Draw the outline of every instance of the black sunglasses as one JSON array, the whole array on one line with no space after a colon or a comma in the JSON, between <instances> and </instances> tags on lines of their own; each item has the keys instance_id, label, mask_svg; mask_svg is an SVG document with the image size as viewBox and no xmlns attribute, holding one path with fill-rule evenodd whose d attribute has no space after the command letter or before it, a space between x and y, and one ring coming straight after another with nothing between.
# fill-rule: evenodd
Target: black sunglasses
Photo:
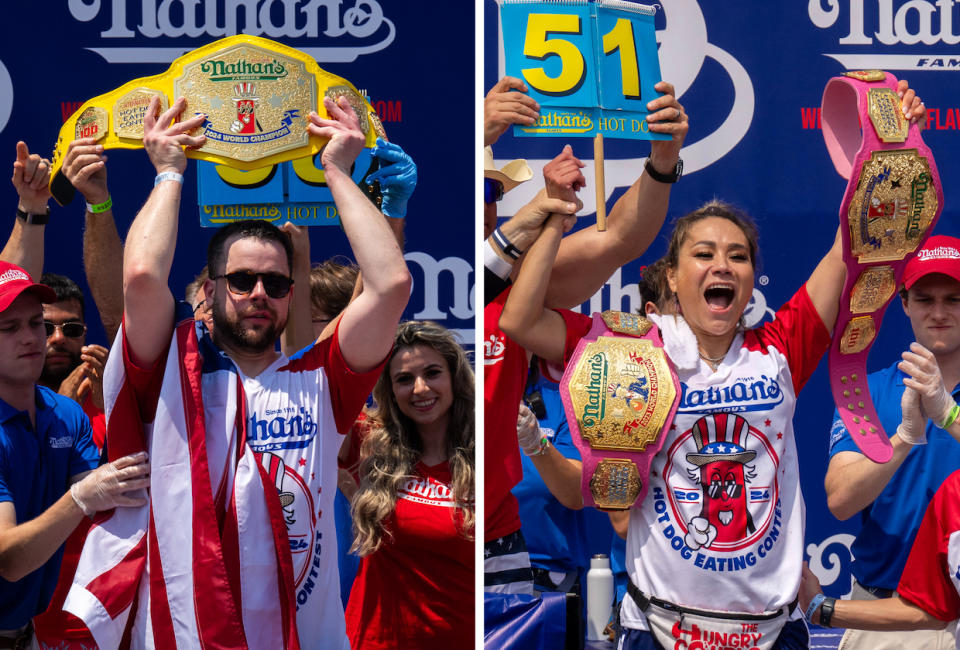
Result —
<instances>
[{"instance_id":1,"label":"black sunglasses","mask_svg":"<svg viewBox=\"0 0 960 650\"><path fill-rule=\"evenodd\" d=\"M719 498L722 492L726 492L727 496L732 499L739 498L742 492L742 486L733 482L729 481L722 484L719 482L711 482L709 486L705 486L709 497L713 499Z\"/></svg>"},{"instance_id":2,"label":"black sunglasses","mask_svg":"<svg viewBox=\"0 0 960 650\"><path fill-rule=\"evenodd\" d=\"M271 298L276 299L286 297L294 283L293 279L278 273L257 273L250 271L236 271L226 274L215 276L214 280L226 278L228 289L235 294L244 295L252 292L258 281L262 281L265 293Z\"/></svg>"},{"instance_id":3,"label":"black sunglasses","mask_svg":"<svg viewBox=\"0 0 960 650\"><path fill-rule=\"evenodd\" d=\"M60 329L63 335L68 338L80 338L86 333L86 325L76 322L55 323L50 321L44 321L45 332L47 337L53 336L56 330Z\"/></svg>"},{"instance_id":4,"label":"black sunglasses","mask_svg":"<svg viewBox=\"0 0 960 650\"><path fill-rule=\"evenodd\" d=\"M484 200L486 204L494 203L499 201L503 198L504 192L504 188L503 183L497 180L488 178L484 178Z\"/></svg>"}]
</instances>

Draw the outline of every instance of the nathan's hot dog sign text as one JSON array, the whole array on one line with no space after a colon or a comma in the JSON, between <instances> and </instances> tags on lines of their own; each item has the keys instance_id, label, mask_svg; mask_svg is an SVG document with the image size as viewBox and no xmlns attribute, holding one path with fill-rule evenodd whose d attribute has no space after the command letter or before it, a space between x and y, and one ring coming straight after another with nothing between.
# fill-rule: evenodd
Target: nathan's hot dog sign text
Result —
<instances>
[{"instance_id":1,"label":"nathan's hot dog sign text","mask_svg":"<svg viewBox=\"0 0 960 650\"><path fill-rule=\"evenodd\" d=\"M541 105L540 120L532 126L516 126L513 134L519 136L593 137L600 133L606 137L636 139L670 139L648 130L646 104L660 95L652 88L660 79L654 23L655 7L612 1L587 2L575 0L559 3L504 0L501 9L506 74L522 79L530 89L529 95Z\"/></svg>"}]
</instances>

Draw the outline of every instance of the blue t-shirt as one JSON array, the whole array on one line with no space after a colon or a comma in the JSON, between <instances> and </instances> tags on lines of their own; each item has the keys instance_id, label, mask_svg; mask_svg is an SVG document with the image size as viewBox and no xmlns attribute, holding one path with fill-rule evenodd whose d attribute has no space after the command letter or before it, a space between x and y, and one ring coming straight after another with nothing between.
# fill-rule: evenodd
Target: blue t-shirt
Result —
<instances>
[{"instance_id":1,"label":"blue t-shirt","mask_svg":"<svg viewBox=\"0 0 960 650\"><path fill-rule=\"evenodd\" d=\"M595 553L608 553L613 530L607 515L592 508L573 510L565 507L551 494L530 458L522 453L523 480L511 490L518 500L521 528L533 567L562 572L577 570L583 574L589 567L590 557ZM580 455L571 438L557 384L541 378L533 388L541 393L547 415L540 422L541 427L559 453L567 458L580 460Z\"/></svg>"},{"instance_id":2,"label":"blue t-shirt","mask_svg":"<svg viewBox=\"0 0 960 650\"><path fill-rule=\"evenodd\" d=\"M946 432L928 421L926 429L927 444L913 447L876 500L861 512L861 528L851 548L854 559L852 570L857 581L864 585L889 589L896 588L925 511L933 495L945 479L960 466L960 444ZM901 421L901 397L904 390L904 376L895 363L888 368L868 375L869 390L885 432L892 436ZM830 457L841 451L859 451L835 411L830 438ZM954 389L954 399L960 397L960 390Z\"/></svg>"},{"instance_id":3,"label":"blue t-shirt","mask_svg":"<svg viewBox=\"0 0 960 650\"><path fill-rule=\"evenodd\" d=\"M38 385L35 392L37 430L31 426L28 414L0 400L0 502L13 501L18 525L35 518L40 515L67 492L71 476L97 468L99 455L92 440L90 423L79 404ZM35 615L46 609L56 585L63 552L62 546L43 566L16 582L9 582L0 577L0 629L11 630L23 626Z\"/></svg>"}]
</instances>

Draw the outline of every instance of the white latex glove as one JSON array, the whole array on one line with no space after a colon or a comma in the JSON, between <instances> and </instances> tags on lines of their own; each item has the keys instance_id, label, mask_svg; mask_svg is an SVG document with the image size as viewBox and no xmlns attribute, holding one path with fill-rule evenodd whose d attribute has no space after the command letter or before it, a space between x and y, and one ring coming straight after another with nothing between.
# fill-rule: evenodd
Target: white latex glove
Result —
<instances>
[{"instance_id":1,"label":"white latex glove","mask_svg":"<svg viewBox=\"0 0 960 650\"><path fill-rule=\"evenodd\" d=\"M685 536L684 540L686 545L692 550L696 550L702 547L709 547L717 535L717 530L705 517L695 517L688 523L688 532Z\"/></svg>"},{"instance_id":2,"label":"white latex glove","mask_svg":"<svg viewBox=\"0 0 960 650\"><path fill-rule=\"evenodd\" d=\"M149 483L149 466L146 452L139 453L126 456L99 467L71 486L70 490L72 497L86 516L91 517L98 512L121 506L132 507L146 505L146 498L130 496L130 492L148 487Z\"/></svg>"},{"instance_id":3,"label":"white latex glove","mask_svg":"<svg viewBox=\"0 0 960 650\"><path fill-rule=\"evenodd\" d=\"M539 425L537 418L533 413L526 405L521 403L519 409L517 424L517 435L519 444L524 453L529 456L535 455L539 455L541 451L540 441L541 437Z\"/></svg>"},{"instance_id":4,"label":"white latex glove","mask_svg":"<svg viewBox=\"0 0 960 650\"><path fill-rule=\"evenodd\" d=\"M926 444L926 418L921 411L920 402L920 397L914 389L906 387L901 399L902 420L896 431L897 435L905 442L912 445Z\"/></svg>"},{"instance_id":5,"label":"white latex glove","mask_svg":"<svg viewBox=\"0 0 960 650\"><path fill-rule=\"evenodd\" d=\"M926 349L918 343L914 342L910 345L910 350L902 353L902 361L898 364L898 368L910 376L904 379L905 385L915 390L919 395L922 404L923 410L933 421L938 426L946 420L956 403L944 385L939 367L933 353Z\"/></svg>"}]
</instances>

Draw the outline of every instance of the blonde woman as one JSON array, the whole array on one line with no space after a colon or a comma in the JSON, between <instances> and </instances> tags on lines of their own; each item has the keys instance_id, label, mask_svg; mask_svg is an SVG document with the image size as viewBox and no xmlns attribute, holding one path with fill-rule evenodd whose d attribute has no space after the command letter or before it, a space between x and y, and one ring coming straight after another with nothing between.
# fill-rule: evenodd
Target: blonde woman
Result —
<instances>
[{"instance_id":1,"label":"blonde woman","mask_svg":"<svg viewBox=\"0 0 960 650\"><path fill-rule=\"evenodd\" d=\"M348 636L353 650L388 648L473 647L474 618L474 375L465 353L447 330L431 322L411 322L400 324L394 350L373 392L377 406L370 415L366 429L360 448L360 484L352 503L354 541L351 551L363 557L346 611Z\"/></svg>"}]
</instances>

